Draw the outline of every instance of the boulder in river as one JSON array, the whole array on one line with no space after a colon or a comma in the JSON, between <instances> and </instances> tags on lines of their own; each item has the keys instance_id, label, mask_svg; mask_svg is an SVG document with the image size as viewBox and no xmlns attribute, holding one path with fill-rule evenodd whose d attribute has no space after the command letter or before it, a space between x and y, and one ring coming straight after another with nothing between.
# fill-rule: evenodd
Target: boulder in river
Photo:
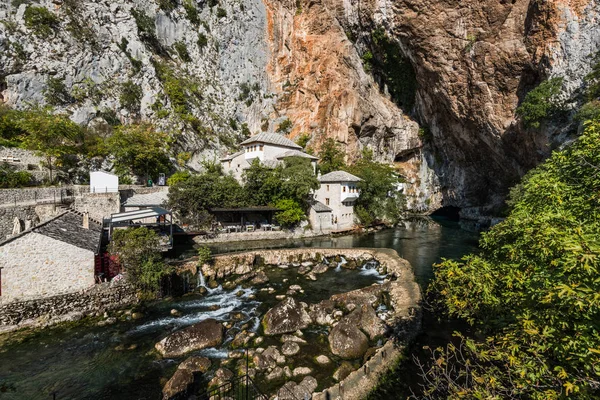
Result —
<instances>
[{"instance_id":1,"label":"boulder in river","mask_svg":"<svg viewBox=\"0 0 600 400\"><path fill-rule=\"evenodd\" d=\"M229 381L235 375L231 371L225 368L219 368L215 373L215 375L208 385L210 387L217 387L222 385Z\"/></svg>"},{"instance_id":2,"label":"boulder in river","mask_svg":"<svg viewBox=\"0 0 600 400\"><path fill-rule=\"evenodd\" d=\"M292 297L288 297L277 305L269 310L265 315L262 322L265 335L277 335L290 332L305 328L311 323L311 319L305 309L303 303L298 302Z\"/></svg>"},{"instance_id":3,"label":"boulder in river","mask_svg":"<svg viewBox=\"0 0 600 400\"><path fill-rule=\"evenodd\" d=\"M300 399L311 398L313 393L317 387L318 383L316 379L311 376L307 376L298 384L292 381L287 382L277 393L277 398L280 400L295 400Z\"/></svg>"},{"instance_id":4,"label":"boulder in river","mask_svg":"<svg viewBox=\"0 0 600 400\"><path fill-rule=\"evenodd\" d=\"M263 271L259 271L255 274L257 275L251 280L251 283L255 285L262 284L263 284L269 281L269 279L265 272Z\"/></svg>"},{"instance_id":5,"label":"boulder in river","mask_svg":"<svg viewBox=\"0 0 600 400\"><path fill-rule=\"evenodd\" d=\"M171 334L159 342L155 346L156 350L161 353L164 357L177 357L191 351L217 346L221 344L223 339L223 332L224 328L221 323L213 319L208 319L183 329L177 331Z\"/></svg>"},{"instance_id":6,"label":"boulder in river","mask_svg":"<svg viewBox=\"0 0 600 400\"><path fill-rule=\"evenodd\" d=\"M194 382L194 373L205 373L210 367L211 363L209 359L202 357L190 357L180 364L178 368L172 377L165 385L163 388L163 399L168 400L175 399L186 395L189 388Z\"/></svg>"},{"instance_id":7,"label":"boulder in river","mask_svg":"<svg viewBox=\"0 0 600 400\"><path fill-rule=\"evenodd\" d=\"M342 321L358 327L370 337L371 341L377 337L383 336L387 333L388 329L386 325L377 315L371 305L367 304L364 304L357 308L347 316L342 319Z\"/></svg>"},{"instance_id":8,"label":"boulder in river","mask_svg":"<svg viewBox=\"0 0 600 400\"><path fill-rule=\"evenodd\" d=\"M295 342L284 342L282 346L282 353L287 356L292 356L297 354L300 350L300 346Z\"/></svg>"},{"instance_id":9,"label":"boulder in river","mask_svg":"<svg viewBox=\"0 0 600 400\"><path fill-rule=\"evenodd\" d=\"M360 358L364 355L368 348L368 340L365 334L355 326L344 322L340 322L334 327L329 335L329 342L332 353L344 359L353 359Z\"/></svg>"}]
</instances>

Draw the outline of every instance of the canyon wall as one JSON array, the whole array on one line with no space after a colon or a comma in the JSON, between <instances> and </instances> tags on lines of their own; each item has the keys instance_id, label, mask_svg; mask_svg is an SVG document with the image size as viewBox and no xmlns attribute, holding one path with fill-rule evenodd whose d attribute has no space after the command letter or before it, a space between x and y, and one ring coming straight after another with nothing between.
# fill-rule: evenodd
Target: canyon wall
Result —
<instances>
[{"instance_id":1,"label":"canyon wall","mask_svg":"<svg viewBox=\"0 0 600 400\"><path fill-rule=\"evenodd\" d=\"M497 210L509 187L556 148L572 138L577 129L570 117L544 124L540 130L525 129L515 118L515 110L526 93L547 77L564 76L562 96L572 110L581 100L582 86L600 42L600 5L594 0L312 0L104 1L44 0L38 3L57 15L59 24L46 39L35 35L25 21L26 2L3 2L0 12L0 91L3 102L22 109L32 103L44 104L49 77L60 79L73 97L66 104L55 107L79 123L90 126L108 125L115 116L121 123L146 120L174 133L177 140L173 157L186 151L192 154L187 166L198 170L203 159L217 157L233 149L247 134L278 130L282 121L291 120L290 137L310 135L308 146L317 151L326 138L334 138L346 152L349 163L359 158L363 148L370 148L377 160L394 164L407 181L401 186L413 211L428 212L445 205L471 209L471 213L486 212L485 206ZM142 86L143 94L138 109L128 110L121 99L125 82ZM198 11L195 18L188 12L191 5Z\"/></svg>"}]
</instances>

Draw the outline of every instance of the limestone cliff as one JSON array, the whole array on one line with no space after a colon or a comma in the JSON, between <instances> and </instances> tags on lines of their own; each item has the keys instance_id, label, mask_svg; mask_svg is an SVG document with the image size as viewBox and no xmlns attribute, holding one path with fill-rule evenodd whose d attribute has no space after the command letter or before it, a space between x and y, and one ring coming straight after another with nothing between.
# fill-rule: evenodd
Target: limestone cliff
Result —
<instances>
[{"instance_id":1,"label":"limestone cliff","mask_svg":"<svg viewBox=\"0 0 600 400\"><path fill-rule=\"evenodd\" d=\"M5 103L22 108L29 102L43 102L49 76L62 80L73 97L58 109L71 113L73 120L86 125L106 124L113 112L120 121L151 120L161 127L180 132L176 151L192 151L191 167L198 167L200 159L220 155L244 137L243 122L252 133L277 129L284 120L291 120L291 136L310 134L310 146L318 150L324 139L332 136L344 147L350 161L359 156L361 148L370 147L379 161L394 163L408 181L403 186L413 210L428 211L448 204L464 208L498 205L511 184L563 142L577 129L568 119L547 124L537 131L524 129L515 119L515 109L528 91L548 76L564 76L563 97L573 106L578 102L582 83L600 43L599 6L596 0L288 0L168 0L102 1L44 0L40 3L58 17L59 24L46 39L35 34L23 18L28 1L2 2L0 10L0 92ZM127 110L121 102L122 85L129 81L142 87L143 95L138 110ZM184 105L174 89L183 91Z\"/></svg>"}]
</instances>

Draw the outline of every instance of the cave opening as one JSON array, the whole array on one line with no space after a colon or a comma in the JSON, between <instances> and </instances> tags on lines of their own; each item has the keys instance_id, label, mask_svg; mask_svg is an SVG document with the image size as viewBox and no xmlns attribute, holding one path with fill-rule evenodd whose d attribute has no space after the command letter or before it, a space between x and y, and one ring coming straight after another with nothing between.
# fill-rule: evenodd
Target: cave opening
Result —
<instances>
[{"instance_id":1,"label":"cave opening","mask_svg":"<svg viewBox=\"0 0 600 400\"><path fill-rule=\"evenodd\" d=\"M448 219L448 220L457 221L461 218L459 214L461 210L459 207L451 206L445 206L438 209L431 214L432 217L442 217Z\"/></svg>"}]
</instances>

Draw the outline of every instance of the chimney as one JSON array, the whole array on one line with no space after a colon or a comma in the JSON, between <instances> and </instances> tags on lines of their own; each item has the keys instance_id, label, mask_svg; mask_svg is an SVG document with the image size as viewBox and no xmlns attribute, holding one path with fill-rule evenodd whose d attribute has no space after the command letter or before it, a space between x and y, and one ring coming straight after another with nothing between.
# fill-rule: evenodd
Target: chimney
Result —
<instances>
[{"instance_id":1,"label":"chimney","mask_svg":"<svg viewBox=\"0 0 600 400\"><path fill-rule=\"evenodd\" d=\"M84 212L83 215L83 228L85 229L89 229L89 212Z\"/></svg>"}]
</instances>

